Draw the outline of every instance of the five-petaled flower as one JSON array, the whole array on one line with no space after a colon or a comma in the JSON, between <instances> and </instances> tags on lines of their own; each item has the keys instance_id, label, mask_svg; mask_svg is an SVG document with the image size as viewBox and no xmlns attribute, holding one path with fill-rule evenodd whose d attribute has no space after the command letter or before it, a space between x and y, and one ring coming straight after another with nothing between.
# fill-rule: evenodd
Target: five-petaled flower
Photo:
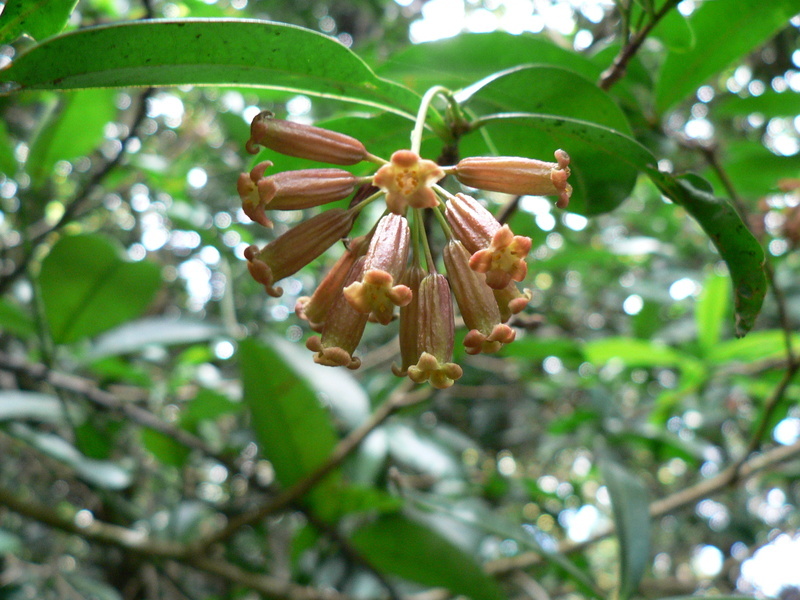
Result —
<instances>
[{"instance_id":1,"label":"five-petaled flower","mask_svg":"<svg viewBox=\"0 0 800 600\"><path fill-rule=\"evenodd\" d=\"M355 354L369 320L388 326L399 312L400 366L392 366L393 373L440 388L449 387L462 376L462 367L452 361L454 342L454 298L468 331L463 341L466 354L491 353L514 341L516 334L508 320L526 308L532 293L516 286L526 278L531 239L514 234L508 225L502 224L476 199L463 193L452 194L438 184L449 173L465 186L514 194L557 195L559 206L566 206L573 188L567 183L570 159L564 150L556 150L556 164L519 157L469 157L448 168L418 156L419 139L412 150L397 150L388 162L369 153L361 142L347 135L276 118L264 111L253 120L247 151L256 154L260 145L286 155L345 166L367 161L380 165L372 176L358 177L340 168L312 168L266 175L273 163L266 159L239 177L237 187L245 215L264 226L273 227L266 212L315 208L353 196L348 208L329 208L296 225L261 248L253 244L244 251L251 274L271 296L280 297L284 291L275 283L296 273L349 234L365 207L383 197L387 210L373 227L358 227L363 234L347 243L346 250L325 276L314 293L297 299L295 311L317 334L305 342L319 364L357 369L362 362ZM431 224L440 223L441 236L431 230Z\"/></svg>"}]
</instances>

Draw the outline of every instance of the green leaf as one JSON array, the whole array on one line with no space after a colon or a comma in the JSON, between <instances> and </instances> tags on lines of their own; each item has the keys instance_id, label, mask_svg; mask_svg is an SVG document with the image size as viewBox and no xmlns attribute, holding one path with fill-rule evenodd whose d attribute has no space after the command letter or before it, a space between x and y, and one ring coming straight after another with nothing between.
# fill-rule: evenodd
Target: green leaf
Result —
<instances>
[{"instance_id":1,"label":"green leaf","mask_svg":"<svg viewBox=\"0 0 800 600\"><path fill-rule=\"evenodd\" d=\"M0 558L5 554L15 554L21 551L23 547L21 539L14 534L0 528Z\"/></svg>"},{"instance_id":2,"label":"green leaf","mask_svg":"<svg viewBox=\"0 0 800 600\"><path fill-rule=\"evenodd\" d=\"M496 73L458 93L457 99L482 115L488 112L525 112L575 118L605 126L630 135L631 131L627 119L622 111L608 94L598 88L595 83L584 77L564 68L544 65L524 65Z\"/></svg>"},{"instance_id":3,"label":"green leaf","mask_svg":"<svg viewBox=\"0 0 800 600\"><path fill-rule=\"evenodd\" d=\"M8 91L32 89L69 89L103 87L199 85L225 85L248 86L302 93L368 105L413 118L420 98L407 88L380 78L358 57L335 39L298 26L247 19L181 19L137 21L86 28L49 39L23 53L0 73L0 83L5 83Z\"/></svg>"},{"instance_id":4,"label":"green leaf","mask_svg":"<svg viewBox=\"0 0 800 600\"><path fill-rule=\"evenodd\" d=\"M726 2L703 2L689 18L689 25L694 33L695 43L690 52L674 51L668 54L661 70L656 92L656 109L662 113L691 94L711 77L764 42L782 28L787 26L789 20L800 11L800 0L773 0L767 3L762 0L738 0L734 11Z\"/></svg>"},{"instance_id":5,"label":"green leaf","mask_svg":"<svg viewBox=\"0 0 800 600\"><path fill-rule=\"evenodd\" d=\"M655 164L655 159L647 149L632 138L608 127L576 119L527 113L507 113L483 117L476 122L480 125L485 126L500 154L521 156L549 160L556 149L562 148L568 152L572 160L570 165L571 175L569 181L574 190L568 210L587 215L595 215L612 210L626 199L635 185L638 172L651 164ZM478 155L487 153L485 147L481 147L482 140L473 134L464 139L465 154Z\"/></svg>"},{"instance_id":6,"label":"green leaf","mask_svg":"<svg viewBox=\"0 0 800 600\"><path fill-rule=\"evenodd\" d=\"M454 89L467 86L500 70L534 62L562 67L573 71L591 80L596 80L603 69L584 56L557 45L545 36L538 36L527 33L516 35L503 32L494 32L483 34L462 34L446 40L408 46L391 56L377 71L380 75L389 77L421 92L435 85L441 85Z\"/></svg>"},{"instance_id":7,"label":"green leaf","mask_svg":"<svg viewBox=\"0 0 800 600\"><path fill-rule=\"evenodd\" d=\"M5 121L0 121L0 172L7 174L9 176L15 176L19 165L14 152L14 145L9 135Z\"/></svg>"},{"instance_id":8,"label":"green leaf","mask_svg":"<svg viewBox=\"0 0 800 600\"><path fill-rule=\"evenodd\" d=\"M756 331L751 333L743 339L723 341L710 349L706 356L707 360L717 364L724 364L735 361L750 363L757 361L786 358L786 340L784 331L777 330ZM794 333L791 338L794 348L800 347L800 334Z\"/></svg>"},{"instance_id":9,"label":"green leaf","mask_svg":"<svg viewBox=\"0 0 800 600\"><path fill-rule=\"evenodd\" d=\"M619 591L615 596L621 600L628 600L636 591L650 561L650 533L651 525L649 511L649 502L647 490L642 481L617 462L606 455L600 459L600 468L611 499L616 535L619 541L620 571Z\"/></svg>"},{"instance_id":10,"label":"green leaf","mask_svg":"<svg viewBox=\"0 0 800 600\"><path fill-rule=\"evenodd\" d=\"M761 144L743 141L743 142L727 144L726 151L725 169L731 183L740 195L759 198L771 193L781 193L780 184L782 179L789 179L800 170L800 162L797 155L793 156L780 156L773 153ZM715 189L726 189L713 171L708 171L708 179L715 182Z\"/></svg>"},{"instance_id":11,"label":"green leaf","mask_svg":"<svg viewBox=\"0 0 800 600\"><path fill-rule=\"evenodd\" d=\"M105 237L98 235L82 235L63 238L57 242L43 262L39 279L46 318L53 340L60 344L69 343L100 333L138 316L147 308L161 284L160 271L156 265L145 261L134 263L123 261L116 247Z\"/></svg>"},{"instance_id":12,"label":"green leaf","mask_svg":"<svg viewBox=\"0 0 800 600\"><path fill-rule=\"evenodd\" d=\"M497 600L504 597L496 582L483 571L473 558L430 529L400 514L385 515L357 529L352 536L351 542L378 570L429 586L445 587L455 594L467 596L475 600Z\"/></svg>"},{"instance_id":13,"label":"green leaf","mask_svg":"<svg viewBox=\"0 0 800 600\"><path fill-rule=\"evenodd\" d=\"M115 110L113 102L115 91L102 89L100 90L82 90L67 94L49 119L43 122L32 144L25 167L32 179L35 186L43 186L51 175L53 167L59 160L71 160L91 153L103 139L104 127L114 118Z\"/></svg>"},{"instance_id":14,"label":"green leaf","mask_svg":"<svg viewBox=\"0 0 800 600\"><path fill-rule=\"evenodd\" d=\"M730 286L728 277L711 273L706 279L703 285L702 291L696 305L695 312L695 318L700 345L707 353L720 341L724 318L730 303Z\"/></svg>"},{"instance_id":15,"label":"green leaf","mask_svg":"<svg viewBox=\"0 0 800 600\"><path fill-rule=\"evenodd\" d=\"M678 367L687 362L692 362L693 358L663 344L647 340L623 337L610 337L587 342L583 347L583 353L588 361L596 365L602 365L611 360L621 360L626 367L650 367L659 366L668 367L672 366Z\"/></svg>"},{"instance_id":16,"label":"green leaf","mask_svg":"<svg viewBox=\"0 0 800 600\"><path fill-rule=\"evenodd\" d=\"M650 36L660 39L671 50L677 52L685 52L691 50L695 44L695 38L694 33L687 20L677 9L673 7L651 32Z\"/></svg>"},{"instance_id":17,"label":"green leaf","mask_svg":"<svg viewBox=\"0 0 800 600\"><path fill-rule=\"evenodd\" d=\"M29 338L35 335L36 331L36 327L33 319L18 306L7 298L0 298L0 329L23 338Z\"/></svg>"},{"instance_id":18,"label":"green leaf","mask_svg":"<svg viewBox=\"0 0 800 600\"><path fill-rule=\"evenodd\" d=\"M274 348L251 339L240 342L238 354L241 367L244 400L251 413L253 428L262 453L273 465L278 481L285 487L289 487L322 465L329 457L337 442L337 438L329 414L320 403L310 385ZM312 500L317 506L331 503L334 498L325 497L336 484L339 477L329 477L311 493Z\"/></svg>"},{"instance_id":19,"label":"green leaf","mask_svg":"<svg viewBox=\"0 0 800 600\"><path fill-rule=\"evenodd\" d=\"M778 117L794 117L800 114L800 95L791 91L779 92L769 89L759 96L741 97L735 94L726 94L713 104L710 113L714 117L746 116L755 113L760 113L767 118Z\"/></svg>"},{"instance_id":20,"label":"green leaf","mask_svg":"<svg viewBox=\"0 0 800 600\"><path fill-rule=\"evenodd\" d=\"M648 174L662 193L681 206L695 218L712 241L729 268L733 285L736 320L735 327L737 337L744 336L752 327L764 300L767 284L763 266L765 258L762 248L731 205L726 201L698 188L687 178L677 178L653 168L647 168Z\"/></svg>"},{"instance_id":21,"label":"green leaf","mask_svg":"<svg viewBox=\"0 0 800 600\"><path fill-rule=\"evenodd\" d=\"M145 449L156 457L162 464L178 468L182 468L185 464L190 452L189 448L179 443L164 433L147 428L143 428L140 433L142 445Z\"/></svg>"},{"instance_id":22,"label":"green leaf","mask_svg":"<svg viewBox=\"0 0 800 600\"><path fill-rule=\"evenodd\" d=\"M0 19L0 45L14 42L21 34L27 34L36 40L40 40L58 33L64 28L78 0L8 0L5 4Z\"/></svg>"},{"instance_id":23,"label":"green leaf","mask_svg":"<svg viewBox=\"0 0 800 600\"><path fill-rule=\"evenodd\" d=\"M225 415L240 413L244 406L240 403L234 402L224 395L209 389L201 389L188 405L186 411L181 414L180 421L181 426L186 429L192 431L196 430L200 422L205 421L214 421Z\"/></svg>"}]
</instances>

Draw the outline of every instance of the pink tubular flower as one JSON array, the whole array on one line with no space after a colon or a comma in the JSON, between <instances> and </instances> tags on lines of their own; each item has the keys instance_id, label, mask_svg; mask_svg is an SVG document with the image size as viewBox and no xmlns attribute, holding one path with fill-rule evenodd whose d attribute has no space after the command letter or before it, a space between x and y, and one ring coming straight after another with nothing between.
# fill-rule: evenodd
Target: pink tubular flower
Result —
<instances>
[{"instance_id":1,"label":"pink tubular flower","mask_svg":"<svg viewBox=\"0 0 800 600\"><path fill-rule=\"evenodd\" d=\"M522 281L527 273L527 264L525 260L531 248L531 239L523 236L515 236L507 225L500 225L491 213L476 200L465 194L458 194L453 198L449 199L446 204L446 217L455 234L469 252L473 253L470 262L471 269L486 274L486 283L494 289L502 289L511 281Z\"/></svg>"},{"instance_id":2,"label":"pink tubular flower","mask_svg":"<svg viewBox=\"0 0 800 600\"><path fill-rule=\"evenodd\" d=\"M254 245L249 246L245 251L245 257L248 261L248 269L255 280L264 285L268 294L275 297L281 296L284 290L274 287L274 283L295 273L323 254L331 246L350 232L357 213L348 210L331 209L299 224L271 242L261 249Z\"/></svg>"},{"instance_id":3,"label":"pink tubular flower","mask_svg":"<svg viewBox=\"0 0 800 600\"><path fill-rule=\"evenodd\" d=\"M465 348L468 354L491 353L498 351L504 344L511 343L515 338L514 330L502 323L499 309L491 288L485 283L485 276L472 270L469 265L470 254L459 240L450 240L443 250L444 261L450 280L450 284L466 326L470 329L464 341Z\"/></svg>"},{"instance_id":4,"label":"pink tubular flower","mask_svg":"<svg viewBox=\"0 0 800 600\"><path fill-rule=\"evenodd\" d=\"M454 342L454 321L450 288L446 278L440 274L429 274L421 282L419 288L419 306L418 349L421 353L416 364L408 367L408 377L417 384L428 381L436 388L443 389L451 386L462 374L462 368L451 361Z\"/></svg>"},{"instance_id":5,"label":"pink tubular flower","mask_svg":"<svg viewBox=\"0 0 800 600\"><path fill-rule=\"evenodd\" d=\"M368 158L369 154L361 142L347 135L312 126L274 118L270 111L262 111L251 121L251 135L246 144L246 151L251 154L257 154L259 144L283 154L331 164L354 165Z\"/></svg>"},{"instance_id":6,"label":"pink tubular flower","mask_svg":"<svg viewBox=\"0 0 800 600\"><path fill-rule=\"evenodd\" d=\"M343 199L352 194L358 181L356 177L344 170L332 168L299 170L278 173L264 178L264 171L273 165L269 160L260 163L247 174L240 175L237 186L242 202L242 209L248 217L266 227L272 227L272 222L266 217L265 210L298 210L317 206Z\"/></svg>"},{"instance_id":7,"label":"pink tubular flower","mask_svg":"<svg viewBox=\"0 0 800 600\"><path fill-rule=\"evenodd\" d=\"M363 278L351 284L344 289L345 298L355 310L369 314L381 324L387 324L392 320L395 306L405 306L411 301L412 293L407 286L395 283L401 279L406 267L410 245L410 230L405 218L395 214L388 214L380 220L371 240L366 256Z\"/></svg>"},{"instance_id":8,"label":"pink tubular flower","mask_svg":"<svg viewBox=\"0 0 800 600\"><path fill-rule=\"evenodd\" d=\"M336 262L317 287L311 297L305 296L298 298L295 307L295 311L298 317L307 321L314 331L321 331L324 323L334 303L341 294L348 276L354 264L366 251L369 239L365 236L361 236L350 241L345 252Z\"/></svg>"},{"instance_id":9,"label":"pink tubular flower","mask_svg":"<svg viewBox=\"0 0 800 600\"><path fill-rule=\"evenodd\" d=\"M572 193L572 188L567 182L570 172L569 168L570 160L569 156L565 151L558 149L554 154L557 162L553 163L518 157L470 157L463 159L455 166L454 173L457 179L463 184L475 188L518 195L559 195L558 208L566 208Z\"/></svg>"},{"instance_id":10,"label":"pink tubular flower","mask_svg":"<svg viewBox=\"0 0 800 600\"><path fill-rule=\"evenodd\" d=\"M373 183L386 193L386 200L387 208L393 213L403 215L409 206L413 208L431 208L437 206L438 201L431 187L435 183L446 175L439 165L432 161L420 158L416 153L409 150L400 150L392 154L390 163L382 166L374 176Z\"/></svg>"},{"instance_id":11,"label":"pink tubular flower","mask_svg":"<svg viewBox=\"0 0 800 600\"><path fill-rule=\"evenodd\" d=\"M344 366L350 369L358 369L361 363L360 359L352 356L362 337L369 315L356 311L351 307L341 293L333 303L327 319L323 327L321 336L313 336L306 341L306 348L316 353L313 360L318 364L329 366ZM361 257L353 266L348 275L346 282L351 283L360 277L364 269L365 258Z\"/></svg>"}]
</instances>

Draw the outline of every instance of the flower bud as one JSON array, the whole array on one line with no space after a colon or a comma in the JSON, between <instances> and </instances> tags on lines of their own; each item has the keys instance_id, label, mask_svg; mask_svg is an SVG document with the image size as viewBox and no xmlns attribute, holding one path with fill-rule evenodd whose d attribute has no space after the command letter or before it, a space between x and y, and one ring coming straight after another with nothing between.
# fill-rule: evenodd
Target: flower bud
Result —
<instances>
[{"instance_id":1,"label":"flower bud","mask_svg":"<svg viewBox=\"0 0 800 600\"><path fill-rule=\"evenodd\" d=\"M452 240L444 247L443 257L450 281L450 285L465 323L470 330L464 340L465 348L468 354L489 353L496 352L505 344L512 342L516 336L514 330L502 323L499 309L491 288L486 285L485 276L472 270L469 265L470 254L459 240Z\"/></svg>"},{"instance_id":2,"label":"flower bud","mask_svg":"<svg viewBox=\"0 0 800 600\"><path fill-rule=\"evenodd\" d=\"M493 289L493 293L498 306L502 323L508 322L511 317L521 312L526 308L532 297L532 293L530 289L524 289L522 292L512 280L503 289Z\"/></svg>"},{"instance_id":3,"label":"flower bud","mask_svg":"<svg viewBox=\"0 0 800 600\"><path fill-rule=\"evenodd\" d=\"M316 353L313 360L318 364L329 366L345 366L350 369L357 369L361 363L360 359L352 356L359 344L369 316L356 310L351 307L341 293L333 303L322 331L321 336L313 336L307 340L306 347ZM351 283L357 280L363 273L365 258L361 256L352 267L345 283Z\"/></svg>"},{"instance_id":4,"label":"flower bud","mask_svg":"<svg viewBox=\"0 0 800 600\"><path fill-rule=\"evenodd\" d=\"M267 177L263 176L266 169L273 165L269 160L256 165L249 175L241 174L238 183L238 189L245 214L253 220L267 227L272 227L271 221L266 217L265 210L298 210L318 206L343 199L352 194L358 182L357 178L350 173L341 169L329 168L300 170L283 172Z\"/></svg>"},{"instance_id":5,"label":"flower bud","mask_svg":"<svg viewBox=\"0 0 800 600\"><path fill-rule=\"evenodd\" d=\"M411 301L412 291L405 285L394 283L401 279L406 267L410 246L410 231L407 221L404 217L390 213L380 220L374 233L368 250L362 279L353 283L344 289L344 294L351 306L360 312L371 314L373 319L383 324L387 324L392 320L395 306L405 306Z\"/></svg>"},{"instance_id":6,"label":"flower bud","mask_svg":"<svg viewBox=\"0 0 800 600\"><path fill-rule=\"evenodd\" d=\"M347 135L312 126L274 118L270 111L262 111L251 121L251 135L246 144L247 153L257 154L259 145L269 148L282 154L326 163L344 165L354 165L367 158L369 154L361 142Z\"/></svg>"},{"instance_id":7,"label":"flower bud","mask_svg":"<svg viewBox=\"0 0 800 600\"><path fill-rule=\"evenodd\" d=\"M555 152L556 163L545 162L533 159L517 157L469 157L461 160L454 169L455 176L463 184L475 188L518 195L559 195L557 206L566 209L573 189L567 182L570 172L569 168L570 160L569 155L560 149Z\"/></svg>"},{"instance_id":8,"label":"flower bud","mask_svg":"<svg viewBox=\"0 0 800 600\"><path fill-rule=\"evenodd\" d=\"M462 368L451 361L454 342L454 321L451 294L447 280L442 274L430 274L421 281L419 289L419 310L418 349L421 353L418 362L408 368L408 377L417 384L429 381L435 387L439 389L450 387L462 374Z\"/></svg>"},{"instance_id":9,"label":"flower bud","mask_svg":"<svg viewBox=\"0 0 800 600\"><path fill-rule=\"evenodd\" d=\"M346 236L351 229L357 213L340 209L331 209L297 225L259 250L257 246L251 245L243 252L248 262L248 268L254 279L262 284L269 295L279 297L283 294L283 289L273 287L275 282L293 274L320 256L337 241Z\"/></svg>"},{"instance_id":10,"label":"flower bud","mask_svg":"<svg viewBox=\"0 0 800 600\"><path fill-rule=\"evenodd\" d=\"M311 297L305 296L299 298L296 303L295 310L297 316L309 322L312 329L316 331L321 331L325 320L332 306L341 294L348 276L355 262L363 255L367 248L368 240L367 236L361 236L350 241L346 250L329 271L317 287Z\"/></svg>"},{"instance_id":11,"label":"flower bud","mask_svg":"<svg viewBox=\"0 0 800 600\"><path fill-rule=\"evenodd\" d=\"M401 282L410 289L412 294L411 301L406 305L400 308L399 325L399 335L401 362L401 366L392 365L392 370L394 374L401 377L406 375L409 367L419 360L421 352L418 345L419 329L419 315L420 307L418 290L421 282L425 276L425 272L419 265L413 265L406 270Z\"/></svg>"}]
</instances>

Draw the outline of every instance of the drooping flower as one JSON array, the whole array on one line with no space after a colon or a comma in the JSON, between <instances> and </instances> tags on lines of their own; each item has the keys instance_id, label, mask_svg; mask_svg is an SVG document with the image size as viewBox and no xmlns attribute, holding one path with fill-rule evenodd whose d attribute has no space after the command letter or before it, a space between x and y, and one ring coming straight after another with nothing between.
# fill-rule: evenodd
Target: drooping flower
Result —
<instances>
[{"instance_id":1,"label":"drooping flower","mask_svg":"<svg viewBox=\"0 0 800 600\"><path fill-rule=\"evenodd\" d=\"M486 284L484 275L471 269L469 265L470 254L459 240L452 240L444 247L443 257L450 280L450 285L465 323L470 330L464 341L467 354L490 353L497 352L504 344L511 343L515 338L515 331L502 322L500 312L491 288Z\"/></svg>"},{"instance_id":2,"label":"drooping flower","mask_svg":"<svg viewBox=\"0 0 800 600\"><path fill-rule=\"evenodd\" d=\"M310 169L282 172L270 176L264 177L265 170L274 165L269 161L264 161L255 166L249 174L240 174L237 188L242 201L242 209L248 217L262 225L271 228L273 224L266 215L265 210L299 210L318 206L343 199L352 194L358 182L357 178L347 171L333 168Z\"/></svg>"},{"instance_id":3,"label":"drooping flower","mask_svg":"<svg viewBox=\"0 0 800 600\"><path fill-rule=\"evenodd\" d=\"M434 162L426 159L421 159L418 154L409 150L395 151L391 157L391 162L381 167L374 176L373 183L386 193L386 206L392 213L403 215L408 207L417 208L431 208L437 206L438 200L431 186L446 175L441 167Z\"/></svg>"},{"instance_id":4,"label":"drooping flower","mask_svg":"<svg viewBox=\"0 0 800 600\"><path fill-rule=\"evenodd\" d=\"M419 335L420 318L419 285L427 273L418 265L413 264L406 271L401 282L411 290L411 301L406 305L400 308L399 315L399 339L401 363L399 367L395 364L391 365L394 374L401 377L407 375L408 368L419 360L421 352L419 348Z\"/></svg>"},{"instance_id":5,"label":"drooping flower","mask_svg":"<svg viewBox=\"0 0 800 600\"><path fill-rule=\"evenodd\" d=\"M566 208L572 193L572 187L568 184L570 157L565 151L558 149L554 154L557 162L555 163L520 157L468 157L461 160L455 167L453 172L458 180L465 185L485 190L520 195L559 195L558 208Z\"/></svg>"},{"instance_id":6,"label":"drooping flower","mask_svg":"<svg viewBox=\"0 0 800 600\"><path fill-rule=\"evenodd\" d=\"M332 164L353 165L372 157L361 142L347 135L317 127L275 118L271 111L262 111L251 121L251 135L246 144L246 150L251 154L257 154L259 145L269 148L282 154Z\"/></svg>"},{"instance_id":7,"label":"drooping flower","mask_svg":"<svg viewBox=\"0 0 800 600\"><path fill-rule=\"evenodd\" d=\"M335 299L322 330L321 336L313 336L307 340L306 347L314 353L314 361L319 364L327 366L344 366L350 369L358 369L361 363L360 359L353 355L360 341L368 319L368 314L357 311L350 306L343 294L339 294ZM359 278L363 272L366 257L360 257L352 267L345 283L351 283Z\"/></svg>"},{"instance_id":8,"label":"drooping flower","mask_svg":"<svg viewBox=\"0 0 800 600\"><path fill-rule=\"evenodd\" d=\"M283 292L282 288L274 288L274 283L295 273L323 254L331 246L350 232L357 213L351 210L331 209L299 224L271 242L261 249L254 245L249 246L243 254L248 261L248 268L254 279L262 284L269 295L279 297Z\"/></svg>"},{"instance_id":9,"label":"drooping flower","mask_svg":"<svg viewBox=\"0 0 800 600\"><path fill-rule=\"evenodd\" d=\"M419 285L419 320L417 348L420 353L417 363L408 367L408 377L417 384L428 381L435 387L439 389L450 387L463 373L461 367L451 361L454 342L454 322L451 293L447 280L443 275L437 273L427 275Z\"/></svg>"},{"instance_id":10,"label":"drooping flower","mask_svg":"<svg viewBox=\"0 0 800 600\"><path fill-rule=\"evenodd\" d=\"M395 306L406 306L411 300L412 292L406 285L398 284L406 268L410 246L410 230L405 217L390 213L380 220L371 240L367 255L362 279L351 284L344 289L344 295L352 307L360 312L370 314L372 318L383 324L388 324L393 318Z\"/></svg>"},{"instance_id":11,"label":"drooping flower","mask_svg":"<svg viewBox=\"0 0 800 600\"><path fill-rule=\"evenodd\" d=\"M453 231L469 252L473 253L470 259L471 268L486 275L486 283L494 289L502 289L511 281L522 281L527 273L527 264L525 260L531 248L531 239L524 236L515 236L508 225L500 225L491 213L476 200L465 194L458 194L446 202L446 216Z\"/></svg>"}]
</instances>

